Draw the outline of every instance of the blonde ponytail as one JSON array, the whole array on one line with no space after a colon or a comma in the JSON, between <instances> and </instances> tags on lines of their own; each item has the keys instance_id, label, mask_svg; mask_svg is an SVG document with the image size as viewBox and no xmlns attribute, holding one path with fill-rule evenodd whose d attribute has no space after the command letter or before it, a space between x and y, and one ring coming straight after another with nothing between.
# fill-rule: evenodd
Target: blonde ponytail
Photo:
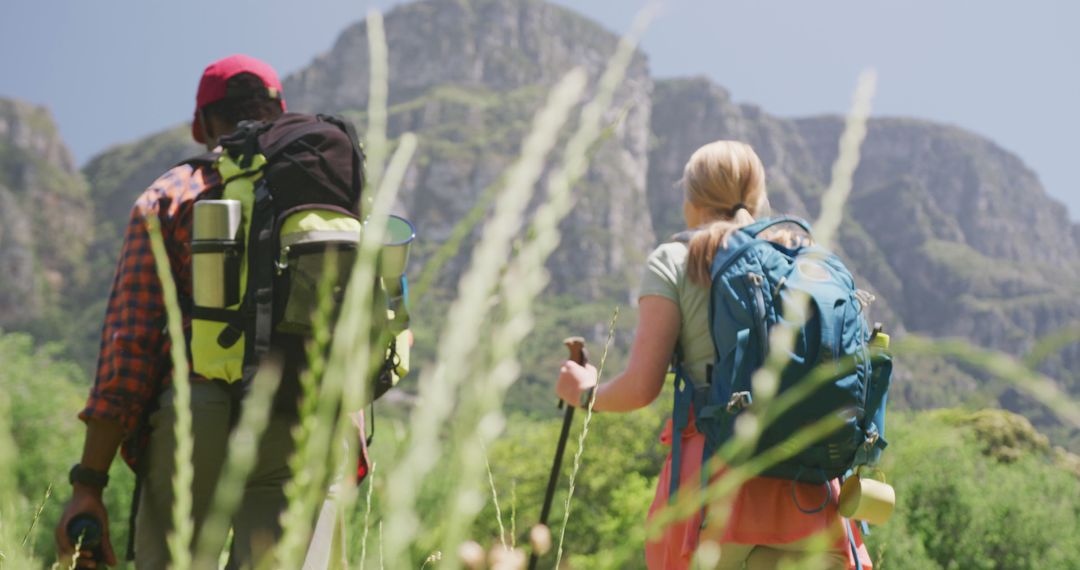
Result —
<instances>
[{"instance_id":1,"label":"blonde ponytail","mask_svg":"<svg viewBox=\"0 0 1080 570\"><path fill-rule=\"evenodd\" d=\"M766 193L764 166L749 144L733 141L717 141L699 148L691 157L685 166L683 178L686 200L704 214L710 223L694 234L689 243L688 278L697 285L708 286L711 281L710 270L715 253L721 247L726 247L728 239L734 231L751 224L759 217L768 215L769 205Z\"/></svg>"}]
</instances>

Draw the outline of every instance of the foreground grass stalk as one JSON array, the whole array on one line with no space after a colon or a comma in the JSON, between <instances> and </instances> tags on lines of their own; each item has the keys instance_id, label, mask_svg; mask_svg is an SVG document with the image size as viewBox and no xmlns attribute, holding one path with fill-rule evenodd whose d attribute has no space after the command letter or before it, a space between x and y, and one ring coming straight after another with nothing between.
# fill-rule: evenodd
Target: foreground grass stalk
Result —
<instances>
[{"instance_id":1,"label":"foreground grass stalk","mask_svg":"<svg viewBox=\"0 0 1080 570\"><path fill-rule=\"evenodd\" d=\"M348 443L348 447L338 446L331 448L333 465L344 464L347 449L351 460L355 460L360 444L355 427L352 422L352 414L362 409L372 398L372 381L383 363L386 347L392 340L386 331L373 331L371 323L358 318L354 323L343 325L356 334L350 345L346 334L346 342L333 348L328 374L341 377L344 383L342 409L332 441ZM373 203L373 215L365 226L365 235L361 241L357 269L350 282L365 284L376 282L378 253L383 243L388 216L419 143L417 137L411 133L406 133L400 137L398 146L391 159ZM343 512L356 502L356 469L346 469L340 492L336 496L339 511ZM373 306L376 302L371 287L355 287L361 290L357 295L354 307L370 316L372 310L386 313L386 305ZM343 312L351 309L346 305Z\"/></svg>"},{"instance_id":2,"label":"foreground grass stalk","mask_svg":"<svg viewBox=\"0 0 1080 570\"><path fill-rule=\"evenodd\" d=\"M215 569L228 535L231 517L241 502L247 479L256 463L259 442L269 422L273 399L281 379L281 364L268 358L261 366L252 383L252 390L245 398L238 425L230 435L226 462L214 493L211 509L200 531L196 546L195 569Z\"/></svg>"},{"instance_id":3,"label":"foreground grass stalk","mask_svg":"<svg viewBox=\"0 0 1080 570\"><path fill-rule=\"evenodd\" d=\"M313 316L313 337L310 343L306 346L307 368L300 376L301 398L298 413L298 422L292 433L294 440L295 450L289 461L290 471L295 482L286 486L286 497L289 504L304 501L304 494L316 484L312 481L312 473L304 467L312 436L316 428L319 402L319 383L325 375L332 325L330 321L334 303L332 295L332 288L337 279L337 265L328 259L324 267L324 274L319 285L318 298L318 305Z\"/></svg>"},{"instance_id":4,"label":"foreground grass stalk","mask_svg":"<svg viewBox=\"0 0 1080 570\"><path fill-rule=\"evenodd\" d=\"M386 41L383 15L377 10L373 9L368 12L366 20L369 52L369 93L367 123L367 130L365 136L366 170L367 183L370 188L378 188L381 183L389 147L387 136L388 113L387 108L389 85L388 47ZM370 206L370 193L365 198L365 202ZM368 214L371 209L365 209L363 213Z\"/></svg>"},{"instance_id":5,"label":"foreground grass stalk","mask_svg":"<svg viewBox=\"0 0 1080 570\"><path fill-rule=\"evenodd\" d=\"M418 488L440 457L438 434L452 410L455 394L467 375L476 373L470 359L479 340L473 332L482 329L488 312L487 301L509 254L511 241L521 225L521 218L532 194L532 189L540 175L546 157L556 142L558 133L584 90L586 78L584 70L576 69L562 79L553 90L546 105L534 118L532 131L524 143L521 156L508 173L506 187L498 196L493 217L485 227L483 237L474 250L470 267L460 280L458 298L449 309L446 329L440 339L436 363L421 377L419 398L411 417L411 440L401 461L387 479L386 558L392 568L407 568L406 553L420 527L415 505ZM457 556L446 559L451 568L457 562ZM444 551L457 552L454 545Z\"/></svg>"},{"instance_id":6,"label":"foreground grass stalk","mask_svg":"<svg viewBox=\"0 0 1080 570\"><path fill-rule=\"evenodd\" d=\"M966 341L954 339L928 339L912 335L899 340L892 346L893 353L901 355L929 355L950 357L982 369L1013 385L1034 398L1051 410L1062 420L1080 430L1080 404L1059 388L1053 380L1025 366L1021 362L1006 354L989 349L979 348Z\"/></svg>"},{"instance_id":7,"label":"foreground grass stalk","mask_svg":"<svg viewBox=\"0 0 1080 570\"><path fill-rule=\"evenodd\" d=\"M21 542L22 547L26 547L47 504L52 494L52 484L50 483L45 490L43 498L35 512L31 524Z\"/></svg>"},{"instance_id":8,"label":"foreground grass stalk","mask_svg":"<svg viewBox=\"0 0 1080 570\"><path fill-rule=\"evenodd\" d=\"M516 548L516 522L517 508L516 479L513 479L511 485L511 501L510 524L511 526L510 531L511 549Z\"/></svg>"},{"instance_id":9,"label":"foreground grass stalk","mask_svg":"<svg viewBox=\"0 0 1080 570\"><path fill-rule=\"evenodd\" d=\"M573 459L573 467L570 474L569 485L564 505L564 513L559 536L555 568L560 568L564 549L564 542L571 509L571 502L575 489L576 481L581 465L581 461L584 451L584 447L593 414L593 409L597 392L593 389L582 428L578 440L578 446ZM612 343L620 308L616 305L609 327L608 334L598 370L597 381L598 386L602 378L609 350Z\"/></svg>"},{"instance_id":10,"label":"foreground grass stalk","mask_svg":"<svg viewBox=\"0 0 1080 570\"><path fill-rule=\"evenodd\" d=\"M489 485L491 490L493 504L495 509L496 518L499 528L499 538L501 545L504 549L508 549L506 537L506 530L503 523L502 514L498 498L498 495L486 448L485 445L482 449L484 458L484 462L487 473Z\"/></svg>"},{"instance_id":11,"label":"foreground grass stalk","mask_svg":"<svg viewBox=\"0 0 1080 570\"><path fill-rule=\"evenodd\" d=\"M361 541L360 570L364 570L366 562L368 538L370 527L370 520L372 509L372 500L376 463L372 462L368 475L368 486L366 495L363 531Z\"/></svg>"},{"instance_id":12,"label":"foreground grass stalk","mask_svg":"<svg viewBox=\"0 0 1080 570\"><path fill-rule=\"evenodd\" d=\"M193 479L192 455L193 449L190 381L185 339L176 289L160 229L160 223L156 215L145 218L158 278L162 288L167 318L167 329L171 344L170 354L173 367L172 387L175 395L174 403L176 418L174 427L176 444L174 459L175 471L173 478L174 499L172 514L172 530L168 538L168 547L173 570L182 570L191 567L191 550L194 530L192 518L192 507L191 490Z\"/></svg>"},{"instance_id":13,"label":"foreground grass stalk","mask_svg":"<svg viewBox=\"0 0 1080 570\"><path fill-rule=\"evenodd\" d=\"M326 373L322 379L317 406L310 434L302 447L298 445L292 464L296 475L287 487L287 492L298 499L290 502L284 517L284 532L278 552L278 566L285 568L298 567L305 553L315 514L325 496L330 470L342 463L343 450L332 443L344 439L352 424L347 412L360 409L367 397L373 361L369 344L372 321L373 287L367 284L375 283L376 257L385 232L386 218L408 164L417 146L415 135L407 133L402 137L393 159L373 202L371 214L365 226L355 264L349 282L356 285L348 288L334 332ZM355 474L349 470L349 476L342 488L339 508L352 503Z\"/></svg>"},{"instance_id":14,"label":"foreground grass stalk","mask_svg":"<svg viewBox=\"0 0 1080 570\"><path fill-rule=\"evenodd\" d=\"M464 539L463 530L469 528L480 505L473 497L471 489L478 474L478 451L497 436L505 421L500 408L507 390L520 375L520 365L516 357L519 346L533 329L533 303L550 280L544 264L560 243L559 223L572 211L575 198L571 191L587 170L593 147L603 134L602 123L604 115L610 110L616 89L621 84L635 51L638 40L652 14L648 10L639 16L631 34L623 38L608 63L596 93L583 109L580 123L563 151L562 162L549 177L546 199L538 208L536 217L527 234L531 236L507 268L501 280L498 297L504 301L503 317L491 334L490 359L492 363L480 380L466 389L455 442L454 457L456 487L450 494L452 507L444 549L455 549Z\"/></svg>"},{"instance_id":15,"label":"foreground grass stalk","mask_svg":"<svg viewBox=\"0 0 1080 570\"><path fill-rule=\"evenodd\" d=\"M303 448L298 446L295 457L297 467L307 472L303 481L293 479L296 484L291 493L299 499L291 501L286 516L286 526L278 557L281 567L298 567L318 508L325 496L330 470L342 465L344 450L332 444L342 438L355 443L355 437L345 437L352 425L348 414L362 407L364 399L370 397L368 382L376 362L371 353L371 338L373 289L366 284L375 283L375 267L378 250L382 243L387 216L395 198L406 168L417 146L416 136L408 133L402 136L390 168L394 177L384 176L384 164L388 151L387 137L388 55L381 12L371 10L367 19L370 62L368 124L366 153L367 187L363 210L365 225L350 282L333 337L325 374L322 378L317 407ZM346 469L349 476L336 497L338 512L344 512L355 496L355 473ZM377 189L373 197L370 188Z\"/></svg>"},{"instance_id":16,"label":"foreground grass stalk","mask_svg":"<svg viewBox=\"0 0 1080 570\"><path fill-rule=\"evenodd\" d=\"M1046 359L1070 345L1080 342L1080 322L1063 328L1038 340L1024 359L1024 365L1032 369L1036 368Z\"/></svg>"}]
</instances>

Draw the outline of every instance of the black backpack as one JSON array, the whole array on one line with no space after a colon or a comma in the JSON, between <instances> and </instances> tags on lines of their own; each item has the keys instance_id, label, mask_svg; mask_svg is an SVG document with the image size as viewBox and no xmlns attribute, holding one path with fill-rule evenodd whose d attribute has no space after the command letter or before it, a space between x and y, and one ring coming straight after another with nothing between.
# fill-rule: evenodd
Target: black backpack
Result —
<instances>
[{"instance_id":1,"label":"black backpack","mask_svg":"<svg viewBox=\"0 0 1080 570\"><path fill-rule=\"evenodd\" d=\"M364 155L352 123L334 116L287 113L270 122L245 121L221 141L222 152L200 156L185 162L212 166L221 176L220 187L204 193L196 200L192 233L192 327L189 340L195 373L226 384L240 398L247 392L261 359L271 351L282 356L283 376L274 404L277 412L295 412L299 393L299 375L307 360L305 345L312 332L312 315L318 304L318 290L325 271L332 270L333 316L343 299L362 228L361 199L364 188ZM376 397L386 391L394 380L381 373L374 388Z\"/></svg>"}]
</instances>

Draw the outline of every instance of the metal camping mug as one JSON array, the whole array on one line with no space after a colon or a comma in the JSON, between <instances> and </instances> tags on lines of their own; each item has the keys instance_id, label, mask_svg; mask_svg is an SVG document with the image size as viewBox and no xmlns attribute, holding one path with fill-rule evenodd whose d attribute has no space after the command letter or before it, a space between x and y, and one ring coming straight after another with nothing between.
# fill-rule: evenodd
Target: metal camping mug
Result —
<instances>
[{"instance_id":1,"label":"metal camping mug","mask_svg":"<svg viewBox=\"0 0 1080 570\"><path fill-rule=\"evenodd\" d=\"M380 277L392 279L400 276L405 273L409 255L409 251L416 234L414 225L402 216L390 215L387 223L384 242L379 258L378 272Z\"/></svg>"},{"instance_id":2,"label":"metal camping mug","mask_svg":"<svg viewBox=\"0 0 1080 570\"><path fill-rule=\"evenodd\" d=\"M195 202L192 239L192 271L193 299L196 306L215 308L224 308L237 303L239 298L239 267L240 257L238 236L242 222L241 203L237 200L202 200Z\"/></svg>"},{"instance_id":3,"label":"metal camping mug","mask_svg":"<svg viewBox=\"0 0 1080 570\"><path fill-rule=\"evenodd\" d=\"M844 517L877 525L881 525L888 521L893 512L896 500L895 491L892 486L884 482L855 474L844 482L839 495L839 513Z\"/></svg>"}]
</instances>

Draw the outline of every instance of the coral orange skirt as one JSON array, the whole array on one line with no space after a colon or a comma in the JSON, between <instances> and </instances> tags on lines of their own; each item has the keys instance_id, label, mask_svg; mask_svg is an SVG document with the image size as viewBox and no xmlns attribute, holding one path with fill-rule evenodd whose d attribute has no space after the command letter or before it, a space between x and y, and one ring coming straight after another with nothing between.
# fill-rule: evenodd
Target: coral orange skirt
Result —
<instances>
[{"instance_id":1,"label":"coral orange skirt","mask_svg":"<svg viewBox=\"0 0 1080 570\"><path fill-rule=\"evenodd\" d=\"M835 526L838 519L837 502L840 486L838 479L831 481L831 495L820 485L797 483L792 490L792 481L763 477L748 480L730 500L730 513L723 528L704 530L716 542L749 545L785 544L801 540ZM700 511L692 517L670 525L658 540L646 543L646 564L652 570L681 570L689 568L701 532L702 516ZM705 437L698 433L692 421L682 435L682 465L680 471L680 490L701 488L701 460ZM670 452L661 473L649 517L668 504L672 461ZM867 549L855 524L845 518L842 522L850 527L855 539L862 568L868 570L872 567ZM840 535L834 548L847 553L849 570L857 566L847 536ZM662 443L671 446L673 425L669 419L660 437ZM815 510L827 500L825 507L817 513L808 514L799 509ZM798 507L792 499L793 492L798 500ZM722 471L715 476L723 477Z\"/></svg>"}]
</instances>

